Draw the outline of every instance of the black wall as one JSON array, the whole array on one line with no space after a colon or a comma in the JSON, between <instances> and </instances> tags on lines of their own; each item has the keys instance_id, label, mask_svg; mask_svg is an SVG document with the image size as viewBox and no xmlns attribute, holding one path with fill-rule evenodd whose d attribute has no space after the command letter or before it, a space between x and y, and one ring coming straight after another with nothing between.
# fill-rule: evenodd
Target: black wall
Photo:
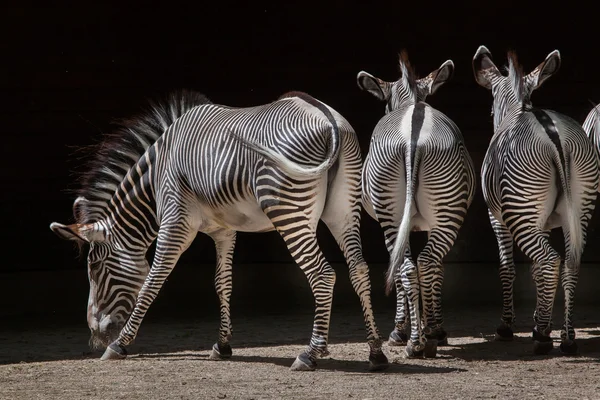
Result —
<instances>
[{"instance_id":1,"label":"black wall","mask_svg":"<svg viewBox=\"0 0 600 400\"><path fill-rule=\"evenodd\" d=\"M304 90L338 110L356 128L366 155L372 129L383 114L385 106L357 88L356 75L361 69L387 80L398 79L397 55L405 47L419 74L424 76L450 57L456 65L454 78L427 101L447 114L461 129L478 172L491 134L491 93L475 84L470 63L477 46L484 44L491 50L498 65L504 65L506 51L514 48L528 73L554 49L562 51L562 69L532 96L535 105L560 111L582 122L591 107L589 100L600 101L600 88L598 74L597 15L562 2L561 7L510 1L487 3L385 2L354 5L344 1L292 2L280 1L244 2L244 6L228 2L191 2L187 6L163 1L160 8L142 2L138 5L79 2L58 7L32 7L19 2L5 4L2 11L0 84L1 102L0 198L2 259L0 271L81 268L73 247L55 237L48 227L52 221L71 222L72 195L65 190L75 188L72 170L81 162L72 156L75 147L91 144L111 129L110 121L137 112L147 99L179 87L202 91L216 103L245 107L272 101L288 90ZM496 262L496 245L479 190L455 247L446 260L458 262ZM248 264L292 261L279 237L275 233L240 235L235 261ZM387 257L378 225L365 214L363 220L363 244L368 262L385 264ZM214 262L213 243L201 234L181 261L192 263ZM592 231L583 261L599 261L598 234ZM343 261L330 236L323 230L323 247L330 261Z\"/></svg>"}]
</instances>

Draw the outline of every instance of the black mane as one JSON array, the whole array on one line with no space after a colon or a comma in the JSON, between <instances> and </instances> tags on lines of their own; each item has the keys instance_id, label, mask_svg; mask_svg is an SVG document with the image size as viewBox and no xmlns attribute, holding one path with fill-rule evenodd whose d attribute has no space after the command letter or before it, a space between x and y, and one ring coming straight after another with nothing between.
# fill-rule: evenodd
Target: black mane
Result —
<instances>
[{"instance_id":1,"label":"black mane","mask_svg":"<svg viewBox=\"0 0 600 400\"><path fill-rule=\"evenodd\" d=\"M200 93L187 90L179 90L170 93L164 99L150 101L144 112L132 117L116 121L116 128L113 132L106 134L100 142L82 149L89 155L88 161L83 165L82 172L78 174L79 187L75 192L78 197L73 206L73 212L76 222L81 224L93 222L101 213L107 209L109 201L129 170L145 152L164 132L174 121L186 112L199 105L211 103L207 97ZM82 198L88 201L78 201Z\"/></svg>"}]
</instances>

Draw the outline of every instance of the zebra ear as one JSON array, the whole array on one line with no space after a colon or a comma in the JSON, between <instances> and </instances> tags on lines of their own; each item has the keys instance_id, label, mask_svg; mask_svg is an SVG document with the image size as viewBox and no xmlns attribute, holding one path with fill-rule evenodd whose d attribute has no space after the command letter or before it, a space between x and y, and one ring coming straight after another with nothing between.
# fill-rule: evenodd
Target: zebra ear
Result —
<instances>
[{"instance_id":1,"label":"zebra ear","mask_svg":"<svg viewBox=\"0 0 600 400\"><path fill-rule=\"evenodd\" d=\"M526 79L531 85L532 89L536 89L540 87L547 79L553 75L559 70L561 63L561 59L560 54L558 50L554 50L553 52L549 53L545 60L534 69L531 73L527 75Z\"/></svg>"},{"instance_id":2,"label":"zebra ear","mask_svg":"<svg viewBox=\"0 0 600 400\"><path fill-rule=\"evenodd\" d=\"M482 45L478 49L474 56L472 63L475 79L478 84L488 89L492 89L492 78L501 74L491 58L492 56L490 51L486 47Z\"/></svg>"},{"instance_id":3,"label":"zebra ear","mask_svg":"<svg viewBox=\"0 0 600 400\"><path fill-rule=\"evenodd\" d=\"M357 76L357 81L359 88L368 92L380 100L387 101L390 95L389 83L381 80L364 71L360 71Z\"/></svg>"},{"instance_id":4,"label":"zebra ear","mask_svg":"<svg viewBox=\"0 0 600 400\"><path fill-rule=\"evenodd\" d=\"M432 72L426 77L418 81L419 88L424 91L426 95L430 95L436 92L438 88L446 82L453 76L454 70L454 65L452 60L447 60L436 70Z\"/></svg>"},{"instance_id":5,"label":"zebra ear","mask_svg":"<svg viewBox=\"0 0 600 400\"><path fill-rule=\"evenodd\" d=\"M83 242L101 242L105 240L104 231L94 227L94 224L77 224L65 225L55 222L50 225L50 229L58 236L62 239Z\"/></svg>"},{"instance_id":6,"label":"zebra ear","mask_svg":"<svg viewBox=\"0 0 600 400\"><path fill-rule=\"evenodd\" d=\"M86 208L84 207L89 204L89 202L85 197L81 196L80 196L75 199L75 200L72 207L74 217L77 221L79 219L79 215L82 211L82 208Z\"/></svg>"}]
</instances>

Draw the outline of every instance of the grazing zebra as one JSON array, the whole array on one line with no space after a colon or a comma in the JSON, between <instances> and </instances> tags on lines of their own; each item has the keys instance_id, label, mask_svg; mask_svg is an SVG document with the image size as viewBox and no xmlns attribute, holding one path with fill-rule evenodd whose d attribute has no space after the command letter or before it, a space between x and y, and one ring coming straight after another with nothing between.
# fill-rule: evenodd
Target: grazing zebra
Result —
<instances>
[{"instance_id":1,"label":"grazing zebra","mask_svg":"<svg viewBox=\"0 0 600 400\"><path fill-rule=\"evenodd\" d=\"M599 179L598 155L579 124L570 118L553 111L534 108L530 99L531 93L559 69L561 57L556 49L528 75L524 75L514 52L508 52L508 76L504 76L493 63L489 50L481 45L473 58L473 69L477 83L493 92L492 108L494 132L482 166L482 189L489 211L490 220L498 242L500 261L500 274L503 296L502 321L496 332L496 340L511 340L513 336L512 326L514 322L513 287L515 272L513 257L513 240L533 263L531 271L536 285L537 304L533 318L535 325L533 329L534 354L547 354L553 346L551 337L553 303L560 276L565 294L565 318L560 349L566 353L576 353L575 333L572 323L573 301L580 263L586 240L586 230L593 211ZM561 257L551 246L549 240L550 230L561 226L565 242L565 261L561 271Z\"/></svg>"},{"instance_id":2,"label":"grazing zebra","mask_svg":"<svg viewBox=\"0 0 600 400\"><path fill-rule=\"evenodd\" d=\"M390 335L389 345L407 344L406 349L408 356L435 356L438 342L447 344L446 334L443 328L441 297L443 274L442 260L452 247L473 198L475 187L475 174L472 161L466 149L460 129L446 116L423 101L432 94L453 75L454 63L449 59L425 78L417 79L404 50L400 56L401 78L394 82L386 82L361 70L357 77L359 87L386 103L385 115L375 127L363 171L363 203L366 210L382 227L390 257L386 289L388 295L394 283L397 294L396 326ZM416 268L410 252L409 235L411 231L428 231L428 241L418 257ZM410 341L405 333L410 327ZM408 323L407 307L410 314L410 323ZM423 304L421 313L419 301Z\"/></svg>"},{"instance_id":3,"label":"grazing zebra","mask_svg":"<svg viewBox=\"0 0 600 400\"><path fill-rule=\"evenodd\" d=\"M129 121L113 138L103 143L84 179L83 187L74 205L75 225L51 224L51 229L62 238L89 244L88 262L90 283L88 321L94 346L107 346L102 359L117 359L126 357L126 347L136 336L143 317L179 258L200 231L208 235L215 241L217 256L215 282L221 313L219 337L210 358L229 358L232 352L229 342L231 337L230 302L232 287L232 259L237 231L254 232L279 231L291 254L307 277L315 299L315 317L311 342L292 364L292 370L313 370L318 356L326 355L335 272L325 259L317 243L317 224L321 218L334 236L348 262L351 281L363 308L370 354L370 370L381 369L388 365L372 312L368 267L363 258L359 232L361 203L360 199L361 155L356 135L349 123L333 109L304 93L292 92L269 104L247 108L234 108L213 104L202 95L192 92L182 92L172 96L168 102L154 105L149 114ZM152 266L145 259L146 250L156 238L157 244Z\"/></svg>"}]
</instances>

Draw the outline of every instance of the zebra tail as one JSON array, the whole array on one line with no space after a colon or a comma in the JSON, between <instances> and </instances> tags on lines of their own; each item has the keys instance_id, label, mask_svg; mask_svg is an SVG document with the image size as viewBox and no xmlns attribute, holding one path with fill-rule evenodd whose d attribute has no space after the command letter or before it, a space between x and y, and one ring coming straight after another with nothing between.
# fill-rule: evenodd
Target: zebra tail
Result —
<instances>
[{"instance_id":1,"label":"zebra tail","mask_svg":"<svg viewBox=\"0 0 600 400\"><path fill-rule=\"evenodd\" d=\"M341 138L338 125L334 117L328 108L321 103L318 103L317 108L326 116L331 127L331 139L325 159L317 167L305 167L287 158L278 152L259 143L253 142L230 130L228 130L229 135L246 147L264 157L275 164L290 176L304 179L309 178L316 178L329 169L337 160L339 156L341 147Z\"/></svg>"},{"instance_id":2,"label":"zebra tail","mask_svg":"<svg viewBox=\"0 0 600 400\"><path fill-rule=\"evenodd\" d=\"M584 246L583 234L581 224L581 218L578 205L573 203L572 191L571 190L570 164L571 160L569 159L565 166L566 171L561 171L560 163L557 164L562 183L567 205L567 214L569 233L570 250L568 256L571 267L578 267L580 264Z\"/></svg>"},{"instance_id":3,"label":"zebra tail","mask_svg":"<svg viewBox=\"0 0 600 400\"><path fill-rule=\"evenodd\" d=\"M408 244L411 227L411 222L413 198L416 188L416 178L418 175L418 170L420 158L420 153L415 144L409 144L409 151L407 155L408 160L412 159L411 155L414 151L414 163L406 163L410 164L406 170L406 197L403 215L394 244L387 273L385 292L389 296L394 285L397 272L403 262L405 250Z\"/></svg>"}]
</instances>

